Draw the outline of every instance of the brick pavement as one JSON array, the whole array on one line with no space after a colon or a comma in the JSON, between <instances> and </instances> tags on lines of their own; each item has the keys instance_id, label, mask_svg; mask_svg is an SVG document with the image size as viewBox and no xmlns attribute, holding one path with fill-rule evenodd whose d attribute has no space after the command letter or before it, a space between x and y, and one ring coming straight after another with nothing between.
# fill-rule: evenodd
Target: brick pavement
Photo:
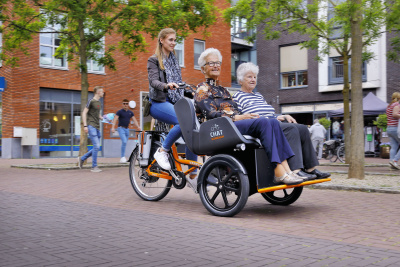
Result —
<instances>
[{"instance_id":1,"label":"brick pavement","mask_svg":"<svg viewBox=\"0 0 400 267\"><path fill-rule=\"evenodd\" d=\"M16 161L0 159L0 266L158 266L162 264L168 266L378 266L400 266L400 212L399 195L371 193L305 189L299 200L291 206L281 207L270 205L258 194L251 196L243 211L233 218L212 217L202 205L198 196L188 189L178 190L173 189L166 198L158 202L146 202L137 197L130 186L127 167L104 169L103 173L92 173L86 170L50 171L42 170L12 169L8 166Z\"/></svg>"}]
</instances>

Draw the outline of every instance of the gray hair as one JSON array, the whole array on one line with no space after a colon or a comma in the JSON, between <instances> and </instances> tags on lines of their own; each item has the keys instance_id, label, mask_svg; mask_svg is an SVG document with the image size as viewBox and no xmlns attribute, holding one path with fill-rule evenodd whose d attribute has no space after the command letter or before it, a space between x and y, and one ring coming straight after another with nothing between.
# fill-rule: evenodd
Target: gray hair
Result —
<instances>
[{"instance_id":1,"label":"gray hair","mask_svg":"<svg viewBox=\"0 0 400 267\"><path fill-rule=\"evenodd\" d=\"M314 122L314 124L319 123L319 119L315 119Z\"/></svg>"},{"instance_id":2,"label":"gray hair","mask_svg":"<svg viewBox=\"0 0 400 267\"><path fill-rule=\"evenodd\" d=\"M206 61L206 59L210 54L214 54L218 56L218 60L222 62L222 56L219 50L214 48L209 48L202 52L198 60L198 64L201 68L202 67L207 63Z\"/></svg>"},{"instance_id":3,"label":"gray hair","mask_svg":"<svg viewBox=\"0 0 400 267\"><path fill-rule=\"evenodd\" d=\"M239 65L239 66L237 69L237 79L238 83L241 81L243 81L245 75L250 72L254 73L257 77L259 72L259 67L256 65L250 62L246 62Z\"/></svg>"}]
</instances>

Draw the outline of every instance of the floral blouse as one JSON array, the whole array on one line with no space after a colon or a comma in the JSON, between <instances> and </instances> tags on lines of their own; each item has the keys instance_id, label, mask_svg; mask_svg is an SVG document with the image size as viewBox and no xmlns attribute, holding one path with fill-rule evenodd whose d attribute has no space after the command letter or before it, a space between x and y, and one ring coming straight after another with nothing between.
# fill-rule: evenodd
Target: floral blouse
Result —
<instances>
[{"instance_id":1,"label":"floral blouse","mask_svg":"<svg viewBox=\"0 0 400 267\"><path fill-rule=\"evenodd\" d=\"M201 83L197 86L197 90L195 96L195 101L196 113L199 120L201 122L223 116L231 117L231 118L235 115L239 115L240 113L237 107L237 105L233 100L230 94L226 88L219 86L215 80L208 78L205 82Z\"/></svg>"}]
</instances>

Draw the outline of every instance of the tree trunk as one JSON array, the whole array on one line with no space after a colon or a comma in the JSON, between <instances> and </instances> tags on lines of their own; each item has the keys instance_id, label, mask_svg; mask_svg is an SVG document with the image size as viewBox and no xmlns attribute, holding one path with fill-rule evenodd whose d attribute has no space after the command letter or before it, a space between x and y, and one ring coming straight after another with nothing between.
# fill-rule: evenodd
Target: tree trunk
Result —
<instances>
[{"instance_id":1,"label":"tree trunk","mask_svg":"<svg viewBox=\"0 0 400 267\"><path fill-rule=\"evenodd\" d=\"M362 51L363 47L361 23L362 19L361 0L353 0L354 7L354 11L351 23L352 43L352 54L351 75L352 79L351 84L352 114L351 119L351 148L350 161L348 177L353 178L364 179L365 174L364 171L365 156L364 151L364 127L363 108L362 77Z\"/></svg>"},{"instance_id":2,"label":"tree trunk","mask_svg":"<svg viewBox=\"0 0 400 267\"><path fill-rule=\"evenodd\" d=\"M79 21L80 46L79 47L80 68L81 76L81 136L80 141L79 156L84 155L87 151L87 135L84 130L82 117L82 113L87 103L88 99L88 91L89 85L88 81L87 62L87 51L86 53L87 46L87 42L85 39L85 37L83 21Z\"/></svg>"},{"instance_id":3,"label":"tree trunk","mask_svg":"<svg viewBox=\"0 0 400 267\"><path fill-rule=\"evenodd\" d=\"M343 96L344 110L344 128L345 150L345 155L346 163L348 164L349 162L351 151L350 128L351 125L350 120L350 103L349 96L350 92L349 79L349 66L348 68L349 60L349 55L347 51L347 42L345 42L345 45L343 55L344 87L342 92Z\"/></svg>"}]
</instances>

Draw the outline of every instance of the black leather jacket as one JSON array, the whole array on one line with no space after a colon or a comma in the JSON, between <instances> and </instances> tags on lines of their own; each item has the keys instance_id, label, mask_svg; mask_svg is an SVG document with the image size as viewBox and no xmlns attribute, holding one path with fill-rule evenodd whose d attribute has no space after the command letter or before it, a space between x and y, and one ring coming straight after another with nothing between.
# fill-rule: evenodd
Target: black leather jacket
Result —
<instances>
[{"instance_id":1,"label":"black leather jacket","mask_svg":"<svg viewBox=\"0 0 400 267\"><path fill-rule=\"evenodd\" d=\"M149 57L147 65L149 85L149 95L150 99L160 102L164 102L166 101L167 93L168 89L165 89L167 83L166 80L166 75L165 71L160 69L159 66L158 58L154 55L150 57Z\"/></svg>"}]
</instances>

